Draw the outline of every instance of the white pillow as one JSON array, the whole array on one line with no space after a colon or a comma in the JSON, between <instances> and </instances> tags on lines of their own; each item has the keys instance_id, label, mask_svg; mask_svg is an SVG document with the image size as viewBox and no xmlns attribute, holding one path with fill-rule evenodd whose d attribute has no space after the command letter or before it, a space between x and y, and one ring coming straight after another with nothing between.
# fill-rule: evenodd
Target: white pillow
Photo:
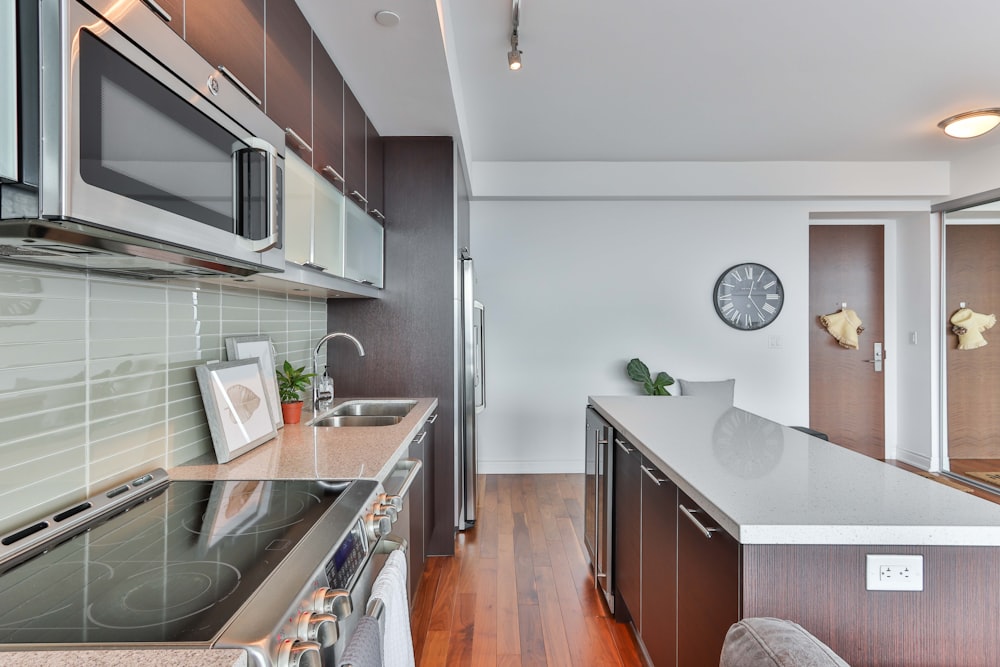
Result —
<instances>
[{"instance_id":1,"label":"white pillow","mask_svg":"<svg viewBox=\"0 0 1000 667\"><path fill-rule=\"evenodd\" d=\"M718 381L690 381L678 378L677 382L680 388L680 395L687 396L701 396L710 398L729 405L733 405L734 389L735 379L731 379Z\"/></svg>"}]
</instances>

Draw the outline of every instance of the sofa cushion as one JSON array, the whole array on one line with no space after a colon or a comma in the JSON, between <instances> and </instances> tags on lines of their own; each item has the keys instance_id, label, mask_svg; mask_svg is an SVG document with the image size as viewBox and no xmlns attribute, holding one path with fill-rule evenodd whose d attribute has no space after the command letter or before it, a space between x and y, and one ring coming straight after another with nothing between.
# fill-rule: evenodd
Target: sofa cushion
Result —
<instances>
[{"instance_id":1,"label":"sofa cushion","mask_svg":"<svg viewBox=\"0 0 1000 667\"><path fill-rule=\"evenodd\" d=\"M773 618L760 617L744 619L732 625L726 636L720 661L720 667L850 667L847 663L823 643L799 625L791 621Z\"/></svg>"},{"instance_id":2,"label":"sofa cushion","mask_svg":"<svg viewBox=\"0 0 1000 667\"><path fill-rule=\"evenodd\" d=\"M680 389L680 395L685 396L693 396L706 397L718 401L727 405L733 405L735 379L731 379L716 381L693 381L677 378Z\"/></svg>"}]
</instances>

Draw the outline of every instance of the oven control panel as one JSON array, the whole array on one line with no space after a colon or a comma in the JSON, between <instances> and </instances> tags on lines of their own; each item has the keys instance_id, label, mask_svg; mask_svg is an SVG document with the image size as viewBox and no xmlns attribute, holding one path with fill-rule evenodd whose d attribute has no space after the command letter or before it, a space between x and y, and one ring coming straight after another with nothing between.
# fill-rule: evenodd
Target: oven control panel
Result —
<instances>
[{"instance_id":1,"label":"oven control panel","mask_svg":"<svg viewBox=\"0 0 1000 667\"><path fill-rule=\"evenodd\" d=\"M349 589L355 574L364 564L369 552L369 544L363 521L360 518L326 564L325 569L330 588L339 589Z\"/></svg>"}]
</instances>

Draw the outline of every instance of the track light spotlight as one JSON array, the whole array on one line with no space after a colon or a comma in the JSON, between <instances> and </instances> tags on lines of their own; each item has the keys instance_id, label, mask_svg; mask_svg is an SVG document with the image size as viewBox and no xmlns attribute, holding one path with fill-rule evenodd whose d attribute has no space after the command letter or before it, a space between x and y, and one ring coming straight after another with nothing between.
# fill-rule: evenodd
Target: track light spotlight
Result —
<instances>
[{"instance_id":1,"label":"track light spotlight","mask_svg":"<svg viewBox=\"0 0 1000 667\"><path fill-rule=\"evenodd\" d=\"M515 71L520 70L522 65L521 60L522 53L518 47L518 35L520 8L520 0L512 0L512 24L510 40L510 49L508 53L508 65L510 70Z\"/></svg>"}]
</instances>

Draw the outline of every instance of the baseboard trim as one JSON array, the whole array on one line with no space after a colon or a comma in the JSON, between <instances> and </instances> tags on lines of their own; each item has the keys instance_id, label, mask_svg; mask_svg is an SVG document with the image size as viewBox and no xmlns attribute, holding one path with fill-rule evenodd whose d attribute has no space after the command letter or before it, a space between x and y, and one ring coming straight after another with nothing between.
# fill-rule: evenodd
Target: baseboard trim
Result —
<instances>
[{"instance_id":1,"label":"baseboard trim","mask_svg":"<svg viewBox=\"0 0 1000 667\"><path fill-rule=\"evenodd\" d=\"M478 464L478 474L549 474L584 473L582 461L577 460L529 461L486 461L480 460Z\"/></svg>"},{"instance_id":2,"label":"baseboard trim","mask_svg":"<svg viewBox=\"0 0 1000 667\"><path fill-rule=\"evenodd\" d=\"M931 469L931 458L928 456L905 450L897 447L896 454L896 460L897 460L925 471L939 472Z\"/></svg>"}]
</instances>

